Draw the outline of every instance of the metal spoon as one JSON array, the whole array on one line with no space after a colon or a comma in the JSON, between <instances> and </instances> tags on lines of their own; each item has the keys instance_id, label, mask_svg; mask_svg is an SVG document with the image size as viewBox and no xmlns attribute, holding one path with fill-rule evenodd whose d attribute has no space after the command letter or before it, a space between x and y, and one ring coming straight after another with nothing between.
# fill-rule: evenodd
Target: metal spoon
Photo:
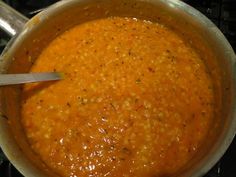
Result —
<instances>
[{"instance_id":1,"label":"metal spoon","mask_svg":"<svg viewBox=\"0 0 236 177\"><path fill-rule=\"evenodd\" d=\"M0 86L11 85L19 84L30 83L37 82L48 81L52 81L59 80L63 78L63 73L53 72L47 72L45 73L34 73L16 74L0 74Z\"/></svg>"}]
</instances>

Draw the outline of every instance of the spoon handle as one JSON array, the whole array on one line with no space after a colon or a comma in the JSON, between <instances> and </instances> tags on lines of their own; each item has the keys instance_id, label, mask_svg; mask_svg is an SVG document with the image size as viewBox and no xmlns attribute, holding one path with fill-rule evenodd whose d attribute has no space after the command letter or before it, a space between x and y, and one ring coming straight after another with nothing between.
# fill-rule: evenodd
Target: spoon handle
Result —
<instances>
[{"instance_id":1,"label":"spoon handle","mask_svg":"<svg viewBox=\"0 0 236 177\"><path fill-rule=\"evenodd\" d=\"M45 73L34 73L16 74L0 74L0 86L11 85L20 84L36 82L48 81L59 80L63 78L63 74L62 73L54 72L49 72Z\"/></svg>"}]
</instances>

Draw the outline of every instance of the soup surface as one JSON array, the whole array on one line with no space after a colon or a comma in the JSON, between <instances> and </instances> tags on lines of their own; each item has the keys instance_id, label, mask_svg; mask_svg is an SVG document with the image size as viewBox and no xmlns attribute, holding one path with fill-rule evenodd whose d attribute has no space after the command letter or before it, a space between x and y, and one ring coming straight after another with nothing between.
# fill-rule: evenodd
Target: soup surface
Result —
<instances>
[{"instance_id":1,"label":"soup surface","mask_svg":"<svg viewBox=\"0 0 236 177\"><path fill-rule=\"evenodd\" d=\"M73 27L59 36L48 45L33 65L31 72L52 71L59 71L65 74L64 79L60 81L25 85L22 94L22 123L26 134L34 152L54 171L61 176L68 177L106 176L129 177L157 177L170 176L183 167L193 156L197 151L206 135L213 115L213 102L214 98L211 80L199 55L179 36L168 28L158 23L129 18L114 17L92 21Z\"/></svg>"}]
</instances>

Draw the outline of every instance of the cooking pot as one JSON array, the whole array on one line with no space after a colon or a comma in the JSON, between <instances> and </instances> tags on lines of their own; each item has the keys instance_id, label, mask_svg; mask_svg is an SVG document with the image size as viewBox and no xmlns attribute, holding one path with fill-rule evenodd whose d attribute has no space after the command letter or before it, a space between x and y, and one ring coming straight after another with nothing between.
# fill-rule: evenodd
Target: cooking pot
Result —
<instances>
[{"instance_id":1,"label":"cooking pot","mask_svg":"<svg viewBox=\"0 0 236 177\"><path fill-rule=\"evenodd\" d=\"M214 117L210 127L206 138L193 158L177 173L173 176L188 177L197 177L202 176L216 163L226 150L232 141L236 131L236 57L234 52L227 40L215 25L203 15L199 12L183 2L175 0L74 0L64 0L53 5L29 20L2 2L0 0L0 27L13 37L12 38L3 52L0 61L0 73L27 73L37 57L47 44L58 35L69 28L81 23L92 20L112 16L118 16L133 17L163 23L175 31L191 44L200 55L207 67L209 73L213 80L215 95L215 108ZM20 122L20 111L21 85L0 87L0 146L9 159L13 164L23 175L28 177L59 176L49 169L31 149L29 146Z\"/></svg>"}]
</instances>

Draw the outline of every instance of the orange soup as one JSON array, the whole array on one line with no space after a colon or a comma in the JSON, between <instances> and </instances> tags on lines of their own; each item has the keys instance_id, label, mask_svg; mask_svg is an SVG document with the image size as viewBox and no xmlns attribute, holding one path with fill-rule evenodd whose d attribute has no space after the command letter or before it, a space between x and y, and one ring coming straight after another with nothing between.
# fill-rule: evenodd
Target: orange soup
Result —
<instances>
[{"instance_id":1,"label":"orange soup","mask_svg":"<svg viewBox=\"0 0 236 177\"><path fill-rule=\"evenodd\" d=\"M61 176L66 177L102 177L106 176L117 177L156 177L171 176L189 162L201 145L207 133L213 114L213 104L214 96L211 79L203 62L195 50L183 39L173 31L164 25L133 18L113 17L83 23L68 30L53 40L42 52L31 69L31 72L41 72L58 71L64 73L64 79L60 81L25 85L22 94L22 124L29 142L33 150L50 169Z\"/></svg>"}]
</instances>

